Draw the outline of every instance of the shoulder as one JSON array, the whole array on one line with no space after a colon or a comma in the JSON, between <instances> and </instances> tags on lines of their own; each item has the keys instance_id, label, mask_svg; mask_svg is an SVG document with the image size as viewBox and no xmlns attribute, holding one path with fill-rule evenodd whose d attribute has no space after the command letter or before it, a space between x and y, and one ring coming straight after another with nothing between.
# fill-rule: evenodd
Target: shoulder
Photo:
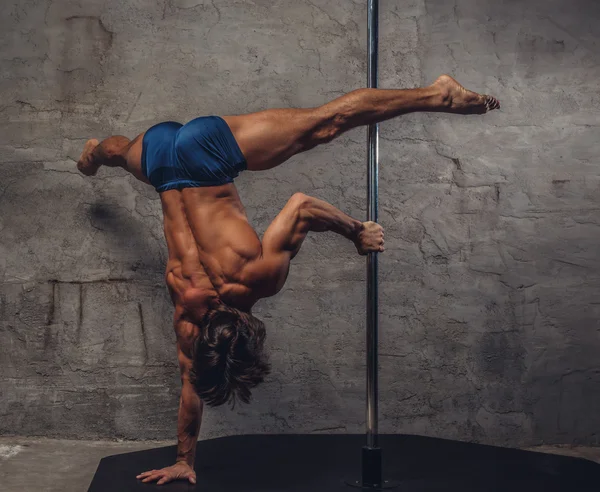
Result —
<instances>
[{"instance_id":1,"label":"shoulder","mask_svg":"<svg viewBox=\"0 0 600 492\"><path fill-rule=\"evenodd\" d=\"M227 282L218 289L219 299L225 304L241 310L249 310L256 302L260 296L257 293L257 289L246 277L239 282Z\"/></svg>"}]
</instances>

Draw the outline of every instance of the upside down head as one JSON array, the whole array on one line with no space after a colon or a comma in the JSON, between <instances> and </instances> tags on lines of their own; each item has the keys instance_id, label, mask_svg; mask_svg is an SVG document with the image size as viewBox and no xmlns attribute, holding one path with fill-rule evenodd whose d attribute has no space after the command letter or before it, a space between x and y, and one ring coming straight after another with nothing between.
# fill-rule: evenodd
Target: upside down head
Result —
<instances>
[{"instance_id":1,"label":"upside down head","mask_svg":"<svg viewBox=\"0 0 600 492\"><path fill-rule=\"evenodd\" d=\"M200 327L201 334L195 342L192 367L190 378L197 394L208 406L218 406L230 402L234 407L237 400L248 404L251 399L251 390L263 381L270 372L270 368L264 348L266 332L263 322L250 314L227 306L222 305L206 314Z\"/></svg>"}]
</instances>

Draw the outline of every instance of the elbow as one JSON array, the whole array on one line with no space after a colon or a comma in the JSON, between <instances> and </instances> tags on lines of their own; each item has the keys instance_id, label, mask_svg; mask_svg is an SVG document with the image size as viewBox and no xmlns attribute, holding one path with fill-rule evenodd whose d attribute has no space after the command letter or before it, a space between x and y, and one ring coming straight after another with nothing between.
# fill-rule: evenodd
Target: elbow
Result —
<instances>
[{"instance_id":1,"label":"elbow","mask_svg":"<svg viewBox=\"0 0 600 492\"><path fill-rule=\"evenodd\" d=\"M294 208L300 211L305 210L310 206L312 201L312 197L300 192L296 192L289 200L288 204Z\"/></svg>"},{"instance_id":2,"label":"elbow","mask_svg":"<svg viewBox=\"0 0 600 492\"><path fill-rule=\"evenodd\" d=\"M289 199L288 206L292 207L298 220L303 221L309 218L310 216L311 205L313 201L313 198L301 192L297 192Z\"/></svg>"}]
</instances>

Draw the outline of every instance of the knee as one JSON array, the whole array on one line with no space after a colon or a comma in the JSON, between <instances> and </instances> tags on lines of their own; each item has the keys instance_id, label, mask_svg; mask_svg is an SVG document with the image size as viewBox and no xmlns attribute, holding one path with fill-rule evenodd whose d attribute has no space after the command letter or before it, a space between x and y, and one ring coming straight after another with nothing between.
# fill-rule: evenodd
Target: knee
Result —
<instances>
[{"instance_id":1,"label":"knee","mask_svg":"<svg viewBox=\"0 0 600 492\"><path fill-rule=\"evenodd\" d=\"M317 145L330 142L343 133L346 120L345 116L339 112L333 115L330 115L322 119L314 130L312 136L313 144Z\"/></svg>"},{"instance_id":2,"label":"knee","mask_svg":"<svg viewBox=\"0 0 600 492\"><path fill-rule=\"evenodd\" d=\"M332 116L330 119L328 127L328 134L327 138L331 141L339 136L345 131L348 120L348 116L344 113L340 112Z\"/></svg>"}]
</instances>

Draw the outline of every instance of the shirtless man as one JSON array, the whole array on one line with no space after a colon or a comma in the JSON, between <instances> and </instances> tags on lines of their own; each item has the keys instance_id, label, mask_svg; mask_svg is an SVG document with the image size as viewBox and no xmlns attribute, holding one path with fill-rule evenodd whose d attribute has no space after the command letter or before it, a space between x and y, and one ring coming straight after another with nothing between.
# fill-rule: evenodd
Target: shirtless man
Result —
<instances>
[{"instance_id":1,"label":"shirtless man","mask_svg":"<svg viewBox=\"0 0 600 492\"><path fill-rule=\"evenodd\" d=\"M324 201L298 193L291 198L266 231L261 241L248 222L233 180L241 170L260 171L280 165L294 155L328 142L354 127L376 123L411 112L423 111L481 115L500 106L495 98L468 91L445 74L429 87L403 90L358 89L315 109L272 109L248 115L198 118L184 125L170 122L157 125L132 140L121 136L111 136L100 143L94 139L87 142L76 167L86 175L94 175L101 166L122 167L140 180L153 186L160 194L164 219L164 229L169 252L166 280L175 308L174 323L182 385L178 417L178 451L175 465L159 470L153 470L137 475L142 481L163 484L180 478L195 484L194 460L204 403L213 406L236 401L249 402L252 390L270 371L263 349L266 334L264 324L250 313L258 299L276 294L285 283L291 261L298 252L308 232L332 231L352 240L361 255L384 250L384 232L377 223L355 220Z\"/></svg>"}]
</instances>

